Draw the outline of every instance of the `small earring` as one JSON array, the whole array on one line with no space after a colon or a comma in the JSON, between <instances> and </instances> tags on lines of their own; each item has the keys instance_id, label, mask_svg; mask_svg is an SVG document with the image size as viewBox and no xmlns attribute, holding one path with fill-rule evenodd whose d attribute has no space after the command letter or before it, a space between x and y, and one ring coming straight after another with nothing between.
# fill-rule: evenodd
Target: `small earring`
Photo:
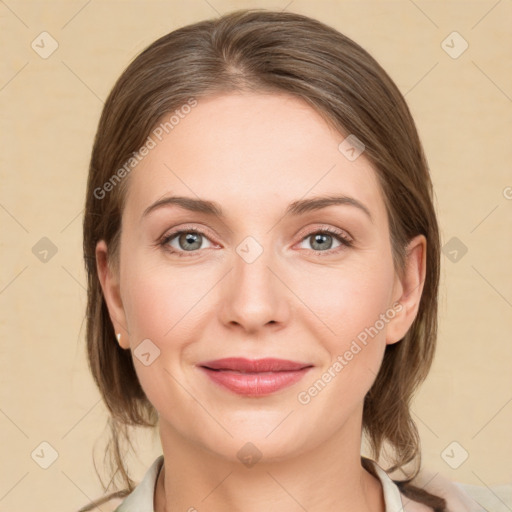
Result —
<instances>
[{"instance_id":1,"label":"small earring","mask_svg":"<svg viewBox=\"0 0 512 512\"><path fill-rule=\"evenodd\" d=\"M120 346L121 334L122 333L117 333L116 336L117 340Z\"/></svg>"}]
</instances>

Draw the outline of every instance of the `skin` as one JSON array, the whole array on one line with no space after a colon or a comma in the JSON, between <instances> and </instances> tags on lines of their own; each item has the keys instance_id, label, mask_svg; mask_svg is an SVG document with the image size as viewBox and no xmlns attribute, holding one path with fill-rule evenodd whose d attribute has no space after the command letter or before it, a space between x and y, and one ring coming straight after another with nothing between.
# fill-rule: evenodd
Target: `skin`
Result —
<instances>
[{"instance_id":1,"label":"skin","mask_svg":"<svg viewBox=\"0 0 512 512\"><path fill-rule=\"evenodd\" d=\"M225 94L198 100L198 105L155 147L131 173L127 202L122 218L119 274L109 270L107 245L101 240L96 247L99 276L115 331L122 333L121 347L134 350L142 340L150 339L161 353L148 367L134 357L136 371L145 393L160 415L159 429L165 461L156 486L155 510L168 512L192 510L258 512L269 509L285 511L385 511L381 483L362 468L360 458L363 401L378 372L386 345L398 342L405 335L417 314L425 276L426 239L420 235L410 242L405 276L401 279L394 270L386 211L376 174L364 153L352 162L337 149L345 136L332 130L315 110L299 99L283 94ZM300 382L265 397L239 396L216 385L196 367L197 363L230 356L251 358L276 357L315 365ZM308 389L350 346L352 341L398 301L403 307L306 406L298 402L297 393ZM369 208L373 221L355 206L337 205L296 216L284 215L285 209L293 200L340 193L355 198ZM172 206L159 208L140 220L145 208L169 194L218 201L226 215L222 219ZM173 229L199 228L204 234L193 251L186 251L188 241L176 237L166 245L186 255L171 254L157 241ZM317 247L314 235L327 226L350 234L354 246L346 248L333 234L329 255ZM264 252L249 264L235 250L248 235L256 239ZM236 454L248 441L255 445L263 457L251 468L242 464Z\"/></svg>"}]
</instances>

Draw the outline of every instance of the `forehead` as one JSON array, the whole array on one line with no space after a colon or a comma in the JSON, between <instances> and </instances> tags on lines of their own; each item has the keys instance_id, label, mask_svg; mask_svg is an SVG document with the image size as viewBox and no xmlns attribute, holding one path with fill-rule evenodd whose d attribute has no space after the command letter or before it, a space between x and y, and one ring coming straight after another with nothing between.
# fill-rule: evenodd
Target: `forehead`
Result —
<instances>
[{"instance_id":1,"label":"forehead","mask_svg":"<svg viewBox=\"0 0 512 512\"><path fill-rule=\"evenodd\" d=\"M341 134L330 128L320 114L302 100L285 94L236 93L197 99L197 105L186 114L174 118L174 123L151 134L154 146L130 174L130 182L126 208L134 215L140 215L149 204L168 194L198 197L220 202L228 213L232 205L239 214L241 205L247 215L261 215L274 207L280 209L290 202L301 198L330 194L342 194L353 197L368 206L374 217L381 217L384 212L384 205L375 171L363 154L352 162L337 148L347 134ZM164 123L170 119L170 113L161 118Z\"/></svg>"}]
</instances>

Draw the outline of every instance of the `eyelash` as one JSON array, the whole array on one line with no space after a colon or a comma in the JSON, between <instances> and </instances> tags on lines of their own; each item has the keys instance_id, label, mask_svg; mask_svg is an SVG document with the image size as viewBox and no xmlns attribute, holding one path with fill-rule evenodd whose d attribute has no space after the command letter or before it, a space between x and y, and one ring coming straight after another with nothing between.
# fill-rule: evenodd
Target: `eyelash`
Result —
<instances>
[{"instance_id":1,"label":"eyelash","mask_svg":"<svg viewBox=\"0 0 512 512\"><path fill-rule=\"evenodd\" d=\"M323 251L317 251L311 250L319 256L319 257L333 254L353 246L353 240L346 235L343 231L329 227L325 227L325 228L313 230L303 236L300 241L301 242L310 237L317 234L327 234L334 235L342 245L336 248ZM184 233L197 233L209 239L205 233L197 228L192 227L172 232L164 236L158 244L171 254L176 254L180 257L188 257L198 252L198 250L190 251L176 250L168 245L169 242L176 237ZM190 255L186 254L188 251Z\"/></svg>"}]
</instances>

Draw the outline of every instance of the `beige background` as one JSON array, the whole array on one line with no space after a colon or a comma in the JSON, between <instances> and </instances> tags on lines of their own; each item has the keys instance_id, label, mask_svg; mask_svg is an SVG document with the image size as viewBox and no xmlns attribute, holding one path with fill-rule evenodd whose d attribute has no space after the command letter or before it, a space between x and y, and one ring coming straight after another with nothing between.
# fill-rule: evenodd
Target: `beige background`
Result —
<instances>
[{"instance_id":1,"label":"beige background","mask_svg":"<svg viewBox=\"0 0 512 512\"><path fill-rule=\"evenodd\" d=\"M8 1L0 2L0 33L5 50L0 76L0 101L2 106L0 215L1 229L0 301L1 305L0 414L1 450L0 511L74 510L102 492L92 464L93 447L101 469L107 414L87 369L84 348L85 277L81 250L81 227L88 160L103 101L127 63L153 40L174 28L241 7L265 7L305 13L331 24L370 51L396 82L412 109L429 161L437 196L437 206L444 245L455 236L468 250L455 262L443 254L439 348L433 370L414 403L414 413L423 439L423 456L426 467L453 480L481 486L494 486L512 482L512 375L511 368L512 286L512 155L511 132L512 102L511 33L512 1L436 2L426 0L381 2L309 1L226 1L220 0L162 1ZM138 479L160 452L159 439L143 432L137 440L138 456L129 460ZM58 49L44 60L30 45L45 30L58 42ZM441 43L456 30L470 46L456 59L445 53ZM33 249L43 236L51 240L58 251L42 262ZM41 442L48 442L59 455L47 470L37 465L51 452ZM461 458L464 449L470 456L457 470L449 466ZM457 52L463 42L451 36L447 43ZM454 440L459 444L448 448L448 457L440 455Z\"/></svg>"}]
</instances>

